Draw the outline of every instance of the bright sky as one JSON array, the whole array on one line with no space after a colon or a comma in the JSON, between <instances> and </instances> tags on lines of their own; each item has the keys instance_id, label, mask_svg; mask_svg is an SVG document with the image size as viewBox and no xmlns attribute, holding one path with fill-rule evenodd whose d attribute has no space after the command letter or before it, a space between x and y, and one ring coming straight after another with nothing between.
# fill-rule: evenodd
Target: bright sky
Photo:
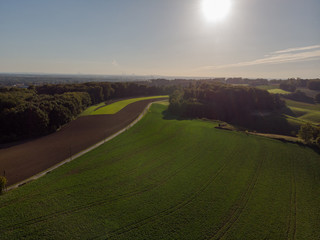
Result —
<instances>
[{"instance_id":1,"label":"bright sky","mask_svg":"<svg viewBox=\"0 0 320 240\"><path fill-rule=\"evenodd\" d=\"M210 17L210 13L218 15L216 10L203 10L203 0L55 0L0 0L0 72L12 72L86 74L120 74L215 77L287 78L292 77L313 78L320 77L320 0L231 0L226 13L218 19Z\"/></svg>"}]
</instances>

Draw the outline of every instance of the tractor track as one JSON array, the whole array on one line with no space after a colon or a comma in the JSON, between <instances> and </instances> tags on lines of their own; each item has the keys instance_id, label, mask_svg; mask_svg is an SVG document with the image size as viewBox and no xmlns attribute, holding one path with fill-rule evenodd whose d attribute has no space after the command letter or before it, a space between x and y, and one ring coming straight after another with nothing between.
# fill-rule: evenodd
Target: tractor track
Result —
<instances>
[{"instance_id":1,"label":"tractor track","mask_svg":"<svg viewBox=\"0 0 320 240\"><path fill-rule=\"evenodd\" d=\"M295 239L296 231L296 217L297 209L296 186L295 173L295 169L294 158L292 161L292 165L291 184L291 191L290 210L289 219L288 223L287 232L287 239L289 240L293 240Z\"/></svg>"},{"instance_id":2,"label":"tractor track","mask_svg":"<svg viewBox=\"0 0 320 240\"><path fill-rule=\"evenodd\" d=\"M207 180L200 188L197 192L192 194L186 199L174 205L169 208L159 212L153 215L132 223L125 226L109 232L103 235L99 235L91 239L95 239L100 238L105 236L107 239L111 239L143 226L153 222L159 219L170 215L178 211L189 204L194 200L210 186L217 178L220 174L220 173L224 171L228 164L228 162L225 162L214 175ZM229 159L231 156L229 155L225 158ZM234 151L231 155L235 154L235 152Z\"/></svg>"},{"instance_id":3,"label":"tractor track","mask_svg":"<svg viewBox=\"0 0 320 240\"><path fill-rule=\"evenodd\" d=\"M224 220L218 230L212 234L208 237L205 238L207 239L221 239L229 230L233 225L239 218L246 207L249 200L252 194L253 190L256 185L258 178L259 177L264 160L264 158L261 158L260 162L259 162L254 174L246 189L242 194L241 196L231 208L228 214L226 215Z\"/></svg>"}]
</instances>

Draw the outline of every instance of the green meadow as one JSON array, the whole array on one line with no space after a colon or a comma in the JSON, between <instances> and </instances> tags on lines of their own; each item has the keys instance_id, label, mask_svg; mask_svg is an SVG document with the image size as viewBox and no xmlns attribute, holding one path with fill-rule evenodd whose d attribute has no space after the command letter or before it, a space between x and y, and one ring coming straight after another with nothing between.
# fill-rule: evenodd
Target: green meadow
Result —
<instances>
[{"instance_id":1,"label":"green meadow","mask_svg":"<svg viewBox=\"0 0 320 240\"><path fill-rule=\"evenodd\" d=\"M169 97L166 95L162 95L164 96L155 96L147 97L133 98L115 102L110 104L107 104L104 102L97 105L92 106L88 108L84 111L82 112L81 116L92 115L114 114L116 113L128 105L135 102L149 99L162 98Z\"/></svg>"},{"instance_id":2,"label":"green meadow","mask_svg":"<svg viewBox=\"0 0 320 240\"><path fill-rule=\"evenodd\" d=\"M81 157L55 170L41 178L0 196L0 239L247 239L320 239L320 161L319 154L307 147L243 133L216 129L217 123L203 120L183 120L177 119L166 112L167 104L154 104L145 117L129 130Z\"/></svg>"},{"instance_id":3,"label":"green meadow","mask_svg":"<svg viewBox=\"0 0 320 240\"><path fill-rule=\"evenodd\" d=\"M308 122L314 124L319 124L320 122L320 104L313 104L301 102L290 100L285 100L287 105L291 110L293 112L294 116L296 119L296 121L299 121L303 123L307 123Z\"/></svg>"},{"instance_id":4,"label":"green meadow","mask_svg":"<svg viewBox=\"0 0 320 240\"><path fill-rule=\"evenodd\" d=\"M290 92L284 90L277 88L279 89L269 89L268 92L274 94L290 94Z\"/></svg>"}]
</instances>

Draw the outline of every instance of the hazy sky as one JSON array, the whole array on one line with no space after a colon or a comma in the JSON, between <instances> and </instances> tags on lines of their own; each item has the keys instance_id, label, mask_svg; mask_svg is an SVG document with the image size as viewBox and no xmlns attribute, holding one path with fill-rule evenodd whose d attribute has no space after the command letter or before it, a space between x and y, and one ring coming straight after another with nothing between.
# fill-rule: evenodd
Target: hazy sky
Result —
<instances>
[{"instance_id":1,"label":"hazy sky","mask_svg":"<svg viewBox=\"0 0 320 240\"><path fill-rule=\"evenodd\" d=\"M202 0L54 0L0 0L0 72L24 72L55 73L163 75L171 76L246 77L284 78L293 77L311 78L320 77L320 0L231 0L230 10L225 18L217 22L207 20L202 7Z\"/></svg>"}]
</instances>

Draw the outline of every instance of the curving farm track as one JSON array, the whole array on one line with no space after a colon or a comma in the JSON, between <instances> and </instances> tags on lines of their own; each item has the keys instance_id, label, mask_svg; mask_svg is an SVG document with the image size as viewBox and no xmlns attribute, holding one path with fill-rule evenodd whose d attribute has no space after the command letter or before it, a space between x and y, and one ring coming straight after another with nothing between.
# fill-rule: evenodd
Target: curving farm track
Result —
<instances>
[{"instance_id":1,"label":"curving farm track","mask_svg":"<svg viewBox=\"0 0 320 240\"><path fill-rule=\"evenodd\" d=\"M38 139L8 148L0 149L0 171L1 175L5 171L9 186L17 183L47 169L60 162L99 142L116 133L127 126L137 118L146 106L150 103L161 99L149 99L130 104L117 113L112 115L83 116L73 121L64 127L59 131Z\"/></svg>"}]
</instances>

